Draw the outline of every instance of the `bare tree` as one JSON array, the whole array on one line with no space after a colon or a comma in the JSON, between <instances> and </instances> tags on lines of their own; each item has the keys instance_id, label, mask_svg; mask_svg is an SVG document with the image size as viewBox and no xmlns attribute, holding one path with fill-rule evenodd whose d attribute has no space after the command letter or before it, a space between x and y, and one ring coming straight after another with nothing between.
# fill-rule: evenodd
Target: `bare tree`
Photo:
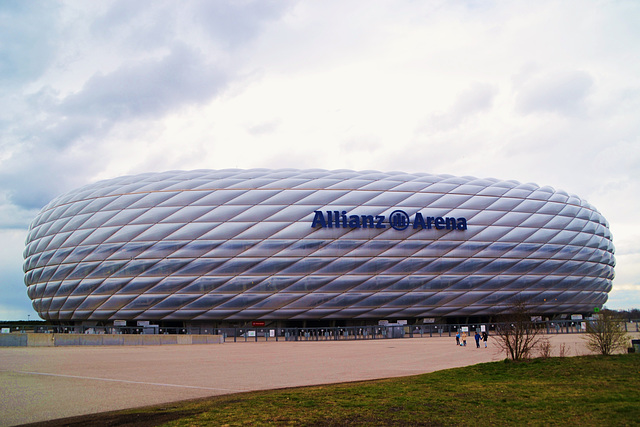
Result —
<instances>
[{"instance_id":1,"label":"bare tree","mask_svg":"<svg viewBox=\"0 0 640 427\"><path fill-rule=\"evenodd\" d=\"M516 361L529 358L536 347L539 343L542 330L532 319L532 314L523 300L518 300L512 304L508 312L500 317L501 322L496 324L496 340L499 346L506 354L509 359Z\"/></svg>"},{"instance_id":2,"label":"bare tree","mask_svg":"<svg viewBox=\"0 0 640 427\"><path fill-rule=\"evenodd\" d=\"M594 319L587 321L586 328L586 332L587 348L602 355L609 355L617 351L625 349L629 344L629 337L624 329L624 324L625 320L617 313L613 311L605 309L594 315Z\"/></svg>"}]
</instances>

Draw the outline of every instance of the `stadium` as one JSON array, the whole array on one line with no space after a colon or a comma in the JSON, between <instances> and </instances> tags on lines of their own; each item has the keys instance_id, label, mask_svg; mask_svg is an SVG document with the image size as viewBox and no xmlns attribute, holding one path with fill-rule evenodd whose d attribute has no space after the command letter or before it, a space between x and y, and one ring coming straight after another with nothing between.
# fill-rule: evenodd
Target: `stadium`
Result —
<instances>
[{"instance_id":1,"label":"stadium","mask_svg":"<svg viewBox=\"0 0 640 427\"><path fill-rule=\"evenodd\" d=\"M531 311L548 318L594 311L606 302L614 274L614 248L608 223L595 207L576 196L552 188L509 181L417 173L337 170L254 169L248 170L214 170L176 171L126 176L94 183L57 197L41 210L29 228L24 255L25 284L34 308L43 319L62 324L112 325L116 322L219 327L259 324L269 326L373 325L381 321L420 323L428 321L467 321L490 318L508 310L514 301L525 301Z\"/></svg>"}]
</instances>

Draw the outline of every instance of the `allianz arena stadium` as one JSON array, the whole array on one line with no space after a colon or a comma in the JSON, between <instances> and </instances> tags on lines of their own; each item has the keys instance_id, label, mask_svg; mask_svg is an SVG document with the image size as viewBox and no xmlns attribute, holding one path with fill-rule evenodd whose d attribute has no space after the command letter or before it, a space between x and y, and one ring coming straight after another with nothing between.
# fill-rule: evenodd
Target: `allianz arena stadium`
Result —
<instances>
[{"instance_id":1,"label":"allianz arena stadium","mask_svg":"<svg viewBox=\"0 0 640 427\"><path fill-rule=\"evenodd\" d=\"M614 274L614 247L607 221L592 205L576 196L552 188L510 181L418 173L336 170L227 170L174 171L127 176L98 182L61 195L43 208L30 226L24 253L25 282L35 309L43 319L59 322L112 324L116 321L148 321L154 324L240 326L257 321L267 325L368 325L383 320L419 323L426 319L486 319L508 310L516 300L525 301L533 313L550 318L559 314L591 312L605 304Z\"/></svg>"}]
</instances>

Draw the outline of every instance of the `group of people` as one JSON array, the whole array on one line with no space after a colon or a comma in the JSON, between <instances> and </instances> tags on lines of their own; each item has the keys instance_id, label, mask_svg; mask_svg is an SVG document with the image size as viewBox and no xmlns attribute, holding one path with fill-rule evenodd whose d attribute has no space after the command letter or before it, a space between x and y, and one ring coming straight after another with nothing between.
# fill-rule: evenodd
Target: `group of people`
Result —
<instances>
[{"instance_id":1,"label":"group of people","mask_svg":"<svg viewBox=\"0 0 640 427\"><path fill-rule=\"evenodd\" d=\"M480 341L482 340L484 343L484 347L487 348L487 343L488 335L486 331L482 331L481 335L477 330L474 336L476 344L476 348L480 348ZM456 332L456 346L466 346L467 332Z\"/></svg>"}]
</instances>

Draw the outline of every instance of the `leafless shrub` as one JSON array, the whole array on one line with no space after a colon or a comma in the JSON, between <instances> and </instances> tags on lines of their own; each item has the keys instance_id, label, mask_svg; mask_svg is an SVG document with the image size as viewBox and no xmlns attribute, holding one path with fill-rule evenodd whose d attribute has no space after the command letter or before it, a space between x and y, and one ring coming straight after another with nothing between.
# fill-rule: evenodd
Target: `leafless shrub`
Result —
<instances>
[{"instance_id":1,"label":"leafless shrub","mask_svg":"<svg viewBox=\"0 0 640 427\"><path fill-rule=\"evenodd\" d=\"M551 343L549 339L545 337L546 338L542 338L539 342L539 351L540 357L545 358L550 358L552 353L552 347Z\"/></svg>"},{"instance_id":2,"label":"leafless shrub","mask_svg":"<svg viewBox=\"0 0 640 427\"><path fill-rule=\"evenodd\" d=\"M610 355L617 351L623 350L628 347L630 339L624 328L624 320L616 312L609 310L602 310L595 319L587 321L585 339L588 341L586 345L590 350L603 355Z\"/></svg>"},{"instance_id":3,"label":"leafless shrub","mask_svg":"<svg viewBox=\"0 0 640 427\"><path fill-rule=\"evenodd\" d=\"M562 343L559 350L559 357L566 357L569 355L569 351L566 347L566 343Z\"/></svg>"},{"instance_id":4,"label":"leafless shrub","mask_svg":"<svg viewBox=\"0 0 640 427\"><path fill-rule=\"evenodd\" d=\"M526 305L524 301L520 300L513 303L510 308L509 312L500 317L501 322L496 325L496 332L495 339L500 349L504 351L509 359L516 361L530 358L534 350L538 345L542 331L538 324L531 320L531 313Z\"/></svg>"}]
</instances>

